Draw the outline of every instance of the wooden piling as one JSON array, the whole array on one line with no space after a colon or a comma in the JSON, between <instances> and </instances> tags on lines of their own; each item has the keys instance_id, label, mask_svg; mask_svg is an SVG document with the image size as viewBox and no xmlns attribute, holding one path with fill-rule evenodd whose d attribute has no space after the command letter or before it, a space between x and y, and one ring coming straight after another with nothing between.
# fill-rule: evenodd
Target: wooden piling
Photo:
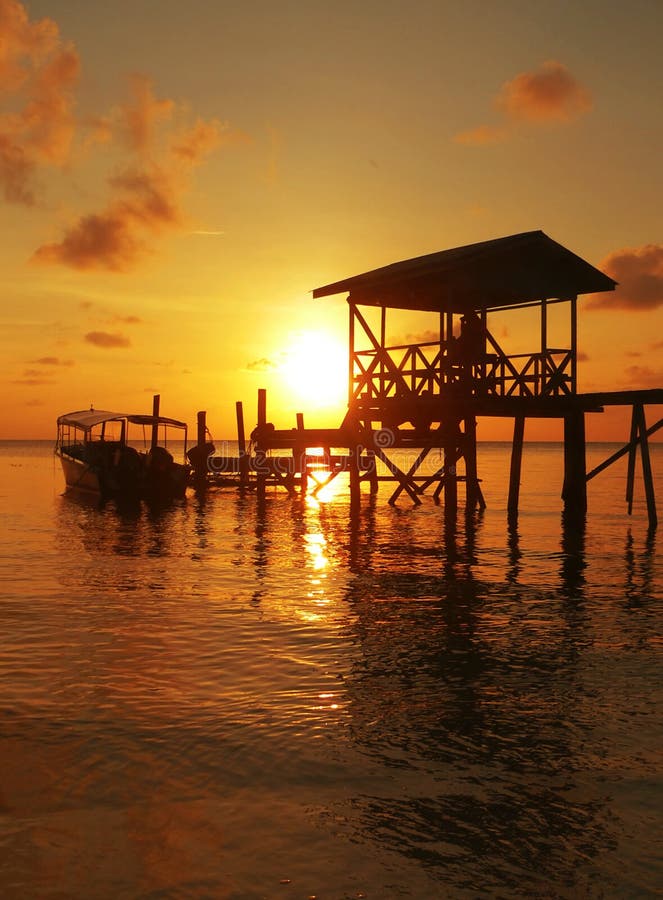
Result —
<instances>
[{"instance_id":1,"label":"wooden piling","mask_svg":"<svg viewBox=\"0 0 663 900\"><path fill-rule=\"evenodd\" d=\"M631 515L633 506L634 490L635 468L638 438L638 418L636 412L636 404L632 409L627 468L626 497L628 514Z\"/></svg>"},{"instance_id":2,"label":"wooden piling","mask_svg":"<svg viewBox=\"0 0 663 900\"><path fill-rule=\"evenodd\" d=\"M471 414L465 417L464 422L463 454L465 461L466 489L466 509L472 510L481 505L480 492L478 480L477 457L477 446L476 437L477 425L475 417Z\"/></svg>"},{"instance_id":3,"label":"wooden piling","mask_svg":"<svg viewBox=\"0 0 663 900\"><path fill-rule=\"evenodd\" d=\"M294 471L300 473L300 487L302 495L306 494L308 486L308 474L306 454L307 452L305 433L304 417L303 413L296 413L296 420L297 432L302 435L302 441L293 448L293 461Z\"/></svg>"},{"instance_id":4,"label":"wooden piling","mask_svg":"<svg viewBox=\"0 0 663 900\"><path fill-rule=\"evenodd\" d=\"M643 474L649 524L653 529L657 524L657 516L655 500L653 477L651 463L644 408L642 404L636 404L634 407L634 413L636 417L639 436Z\"/></svg>"},{"instance_id":5,"label":"wooden piling","mask_svg":"<svg viewBox=\"0 0 663 900\"><path fill-rule=\"evenodd\" d=\"M377 495L379 488L379 484L377 468L377 459L373 450L367 449L366 454L367 458L369 461L368 477L370 488L370 495Z\"/></svg>"},{"instance_id":6,"label":"wooden piling","mask_svg":"<svg viewBox=\"0 0 663 900\"><path fill-rule=\"evenodd\" d=\"M444 485L445 516L456 516L458 500L457 487L457 438L446 437L443 449L444 459L444 472L442 484ZM458 429L452 429L453 432Z\"/></svg>"},{"instance_id":7,"label":"wooden piling","mask_svg":"<svg viewBox=\"0 0 663 900\"><path fill-rule=\"evenodd\" d=\"M197 432L196 447L189 457L194 469L193 474L197 490L205 485L207 476L207 461L208 453L207 442L206 411L197 411Z\"/></svg>"},{"instance_id":8,"label":"wooden piling","mask_svg":"<svg viewBox=\"0 0 663 900\"><path fill-rule=\"evenodd\" d=\"M266 484L266 476L265 453L261 446L259 446L256 456L257 490L259 499L264 499ZM258 443L260 445L261 438L264 433L267 420L266 409L266 389L259 389L258 394L257 417Z\"/></svg>"},{"instance_id":9,"label":"wooden piling","mask_svg":"<svg viewBox=\"0 0 663 900\"><path fill-rule=\"evenodd\" d=\"M507 506L508 516L511 518L518 516L519 494L521 477L522 455L524 435L525 417L521 415L514 418L514 426L510 470L509 489Z\"/></svg>"},{"instance_id":10,"label":"wooden piling","mask_svg":"<svg viewBox=\"0 0 663 900\"><path fill-rule=\"evenodd\" d=\"M348 462L349 474L350 494L351 504L355 504L359 502L360 496L360 483L359 458L362 450L361 445L355 444L349 448L349 458Z\"/></svg>"},{"instance_id":11,"label":"wooden piling","mask_svg":"<svg viewBox=\"0 0 663 900\"><path fill-rule=\"evenodd\" d=\"M237 437L239 461L240 485L242 487L248 486L249 480L249 458L247 454L243 410L243 405L241 401L236 401L236 408Z\"/></svg>"},{"instance_id":12,"label":"wooden piling","mask_svg":"<svg viewBox=\"0 0 663 900\"><path fill-rule=\"evenodd\" d=\"M565 510L570 514L585 514L587 506L585 429L584 413L580 408L566 414L564 418L564 480L562 494Z\"/></svg>"},{"instance_id":13,"label":"wooden piling","mask_svg":"<svg viewBox=\"0 0 663 900\"><path fill-rule=\"evenodd\" d=\"M160 409L160 394L153 395L153 408L152 413L153 419L151 433L151 443L150 445L152 450L158 446L158 420Z\"/></svg>"}]
</instances>

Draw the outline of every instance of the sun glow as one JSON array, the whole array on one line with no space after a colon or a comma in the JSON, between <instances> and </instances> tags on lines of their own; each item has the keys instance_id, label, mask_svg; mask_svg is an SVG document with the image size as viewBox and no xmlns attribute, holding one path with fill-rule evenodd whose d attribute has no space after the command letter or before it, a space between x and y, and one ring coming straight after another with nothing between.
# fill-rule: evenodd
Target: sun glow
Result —
<instances>
[{"instance_id":1,"label":"sun glow","mask_svg":"<svg viewBox=\"0 0 663 900\"><path fill-rule=\"evenodd\" d=\"M347 350L338 339L323 332L307 331L298 335L285 352L282 370L284 378L290 392L297 398L306 403L322 406L344 405L347 397Z\"/></svg>"}]
</instances>

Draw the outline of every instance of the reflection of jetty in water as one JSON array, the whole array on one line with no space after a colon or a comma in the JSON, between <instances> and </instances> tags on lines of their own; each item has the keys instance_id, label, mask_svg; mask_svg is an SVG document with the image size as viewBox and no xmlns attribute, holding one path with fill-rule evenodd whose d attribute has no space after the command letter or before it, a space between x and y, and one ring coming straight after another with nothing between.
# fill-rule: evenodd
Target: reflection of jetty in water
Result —
<instances>
[{"instance_id":1,"label":"reflection of jetty in water","mask_svg":"<svg viewBox=\"0 0 663 900\"><path fill-rule=\"evenodd\" d=\"M499 889L544 896L553 885L564 895L590 890L592 860L614 850L617 840L606 791L583 768L587 742L596 726L595 685L583 659L593 645L592 618L584 596L585 534L575 519L562 518L556 578L538 593L519 580L519 536L515 522L505 540L504 567L490 580L476 578L473 569L482 551L482 516L467 516L435 543L423 544L412 536L418 516L382 513L374 498L351 511L349 523L336 504L316 506L270 497L266 502L237 510L252 523L246 533L259 589L253 597L271 611L270 584L284 565L279 549L285 545L300 547L286 564L296 569L299 589L292 606L320 617L320 626L344 627L356 653L336 696L355 748L385 771L394 771L393 783L368 783L332 810L336 827L349 838L403 855L428 869L432 880L451 884L473 896ZM627 543L626 585L639 573L646 579L648 555L635 554ZM309 552L312 537L322 556Z\"/></svg>"}]
</instances>

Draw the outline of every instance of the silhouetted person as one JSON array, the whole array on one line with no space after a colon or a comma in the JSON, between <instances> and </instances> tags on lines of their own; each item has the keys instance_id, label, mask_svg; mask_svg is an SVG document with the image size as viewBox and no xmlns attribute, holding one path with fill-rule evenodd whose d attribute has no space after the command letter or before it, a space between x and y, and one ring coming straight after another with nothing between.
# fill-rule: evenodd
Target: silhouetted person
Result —
<instances>
[{"instance_id":1,"label":"silhouetted person","mask_svg":"<svg viewBox=\"0 0 663 900\"><path fill-rule=\"evenodd\" d=\"M485 356L486 339L484 326L476 312L472 311L461 317L461 329L458 339L457 346L462 372L462 381L471 391L474 386L473 368L475 364L484 360Z\"/></svg>"}]
</instances>

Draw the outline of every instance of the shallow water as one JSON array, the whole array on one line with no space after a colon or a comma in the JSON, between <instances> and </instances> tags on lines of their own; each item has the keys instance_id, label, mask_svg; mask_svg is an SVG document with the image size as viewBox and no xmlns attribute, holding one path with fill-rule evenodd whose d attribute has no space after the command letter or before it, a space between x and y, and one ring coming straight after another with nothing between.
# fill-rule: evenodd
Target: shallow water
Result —
<instances>
[{"instance_id":1,"label":"shallow water","mask_svg":"<svg viewBox=\"0 0 663 900\"><path fill-rule=\"evenodd\" d=\"M661 651L662 571L658 535L648 532L641 484L633 517L625 515L623 466L591 481L586 530L564 528L559 498L563 454L557 445L526 445L519 526L508 529L505 514L508 447L481 444L479 462L488 507L484 514L445 528L443 510L427 499L421 508L387 506L387 490L351 509L345 484L322 503L274 492L262 504L229 488L187 500L163 511L100 509L62 493L63 480L48 444L0 443L0 495L2 510L0 701L0 894L12 898L316 898L613 897L657 897L661 876ZM590 447L590 466L610 453L607 445ZM656 446L653 469L662 473L663 453Z\"/></svg>"}]
</instances>

